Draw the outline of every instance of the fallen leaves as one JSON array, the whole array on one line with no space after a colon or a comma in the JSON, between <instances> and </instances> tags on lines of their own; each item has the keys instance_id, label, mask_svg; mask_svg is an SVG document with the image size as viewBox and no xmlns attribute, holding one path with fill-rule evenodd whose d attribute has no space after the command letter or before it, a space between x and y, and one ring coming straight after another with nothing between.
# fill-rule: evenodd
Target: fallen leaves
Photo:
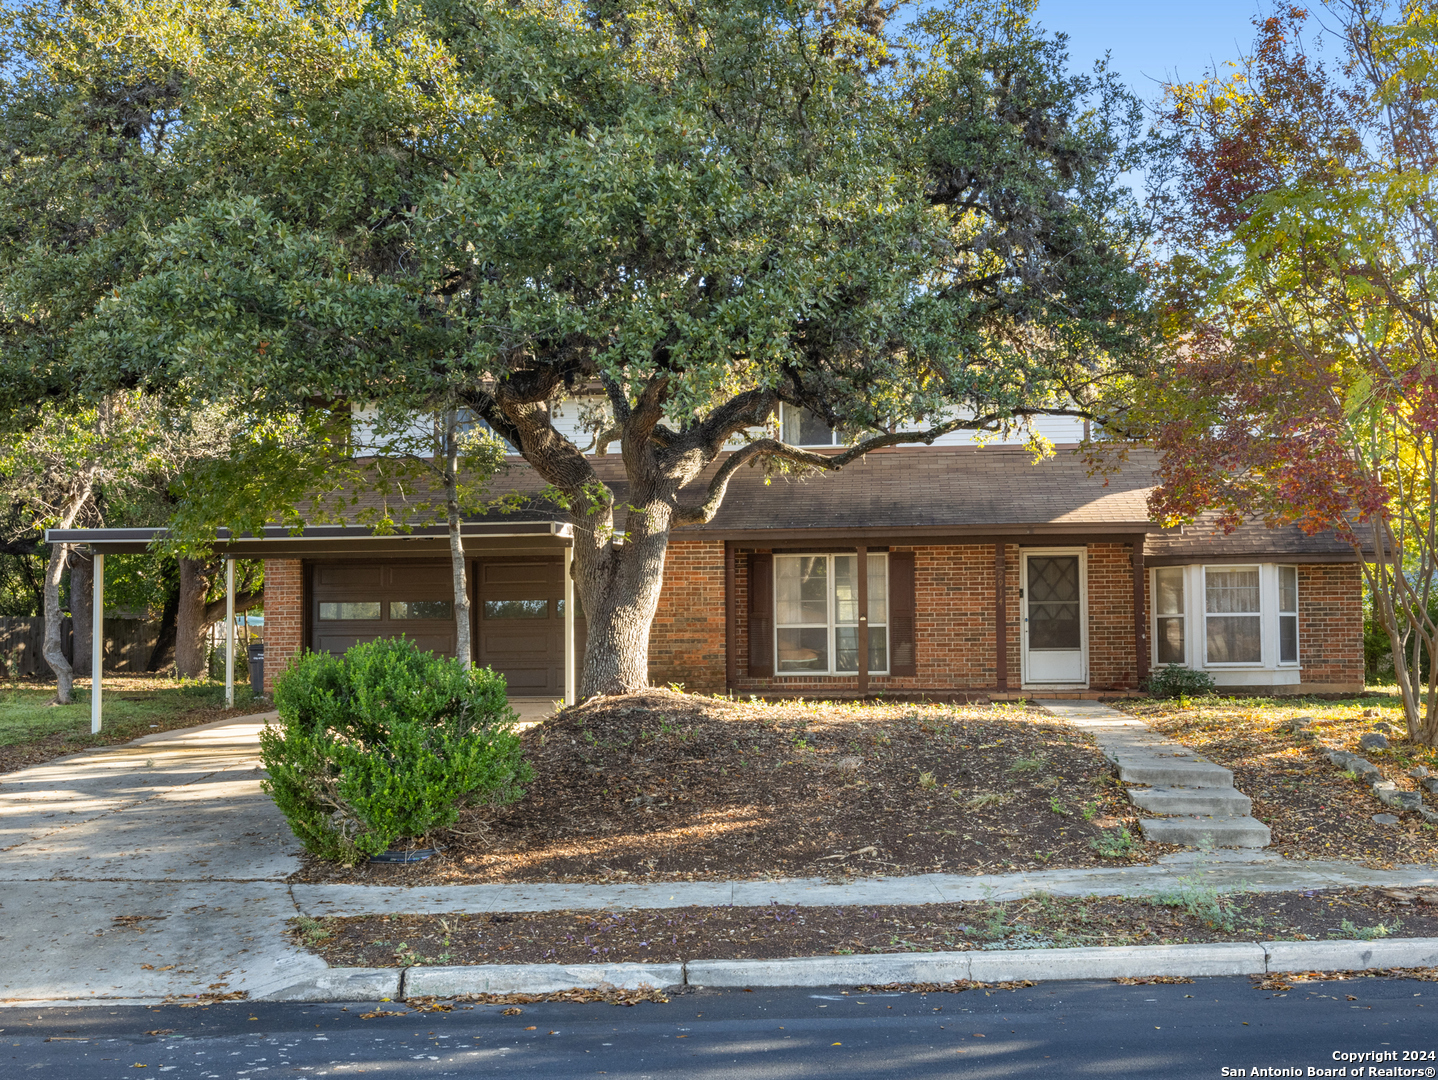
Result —
<instances>
[{"instance_id":1,"label":"fallen leaves","mask_svg":"<svg viewBox=\"0 0 1438 1080\"><path fill-rule=\"evenodd\" d=\"M1113 982L1123 985L1166 985L1189 984L1195 982L1192 978L1177 976L1150 976L1146 977L1114 977Z\"/></svg>"},{"instance_id":2,"label":"fallen leaves","mask_svg":"<svg viewBox=\"0 0 1438 1080\"><path fill-rule=\"evenodd\" d=\"M581 705L525 732L526 753L537 773L526 797L510 807L471 807L440 857L423 863L336 869L309 858L298 880L422 885L504 881L717 880L803 872L835 875L1015 870L1100 864L1088 843L1098 825L1049 813L1054 778L1093 776L1110 771L1095 746L1044 712L1022 705L960 706L933 704L735 701L655 690ZM1136 814L1117 787L1093 791L1098 816L1135 828ZM1017 760L1048 763L1017 780L1008 773ZM478 824L489 830L480 841L461 835ZM931 776L933 784L915 787L914 776Z\"/></svg>"},{"instance_id":3,"label":"fallen leaves","mask_svg":"<svg viewBox=\"0 0 1438 1080\"><path fill-rule=\"evenodd\" d=\"M619 1006L632 1006L643 1002L668 1003L670 999L659 989L646 985L631 989L615 987L605 983L592 988L577 988L542 994L473 994L457 995L453 1001L481 1004L529 1004L555 1002L565 1002L581 1004L601 1003ZM502 1015L518 1015L522 1010L515 1008L502 1010Z\"/></svg>"}]
</instances>

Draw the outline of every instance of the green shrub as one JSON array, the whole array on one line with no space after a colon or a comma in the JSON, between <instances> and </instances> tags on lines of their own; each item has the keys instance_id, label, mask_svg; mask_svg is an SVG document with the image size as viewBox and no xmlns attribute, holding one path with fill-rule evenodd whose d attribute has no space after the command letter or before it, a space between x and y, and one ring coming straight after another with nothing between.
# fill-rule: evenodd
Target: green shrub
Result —
<instances>
[{"instance_id":1,"label":"green shrub","mask_svg":"<svg viewBox=\"0 0 1438 1080\"><path fill-rule=\"evenodd\" d=\"M1102 831L1090 840L1090 847L1103 857L1114 858L1124 857L1132 853L1138 843L1126 827L1120 826L1112 832Z\"/></svg>"},{"instance_id":2,"label":"green shrub","mask_svg":"<svg viewBox=\"0 0 1438 1080\"><path fill-rule=\"evenodd\" d=\"M453 823L465 801L513 802L533 773L522 757L503 678L487 668L466 672L458 662L419 651L402 638L356 645L341 658L309 652L276 681L275 700L280 719L261 733L261 757L270 777L264 785L308 851L350 865L388 849L397 838L418 836Z\"/></svg>"},{"instance_id":3,"label":"green shrub","mask_svg":"<svg viewBox=\"0 0 1438 1080\"><path fill-rule=\"evenodd\" d=\"M1205 672L1187 668L1176 664L1170 664L1151 675L1144 687L1150 695L1157 698L1170 699L1205 696L1214 693L1215 684L1211 676Z\"/></svg>"}]
</instances>

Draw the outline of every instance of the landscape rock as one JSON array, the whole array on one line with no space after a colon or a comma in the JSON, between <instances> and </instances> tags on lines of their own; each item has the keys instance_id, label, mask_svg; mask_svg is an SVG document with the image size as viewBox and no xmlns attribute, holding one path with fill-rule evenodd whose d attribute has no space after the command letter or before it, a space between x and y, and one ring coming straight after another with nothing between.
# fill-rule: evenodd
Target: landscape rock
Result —
<instances>
[{"instance_id":1,"label":"landscape rock","mask_svg":"<svg viewBox=\"0 0 1438 1080\"><path fill-rule=\"evenodd\" d=\"M1361 757L1353 756L1346 767L1357 775L1359 779L1369 782L1381 778L1381 771L1370 762Z\"/></svg>"},{"instance_id":2,"label":"landscape rock","mask_svg":"<svg viewBox=\"0 0 1438 1080\"><path fill-rule=\"evenodd\" d=\"M1438 778L1429 778L1421 781L1421 786L1431 793L1438 794Z\"/></svg>"},{"instance_id":3,"label":"landscape rock","mask_svg":"<svg viewBox=\"0 0 1438 1080\"><path fill-rule=\"evenodd\" d=\"M1374 794L1386 805L1407 810L1417 810L1422 804L1422 798L1419 793L1399 790L1389 780L1373 786Z\"/></svg>"},{"instance_id":4,"label":"landscape rock","mask_svg":"<svg viewBox=\"0 0 1438 1080\"><path fill-rule=\"evenodd\" d=\"M1395 815L1384 813L1373 815L1372 819L1375 824L1384 825L1394 825L1398 824L1400 819Z\"/></svg>"},{"instance_id":5,"label":"landscape rock","mask_svg":"<svg viewBox=\"0 0 1438 1080\"><path fill-rule=\"evenodd\" d=\"M1360 746L1365 750L1376 750L1389 748L1390 744L1386 736L1377 732L1368 732L1361 736L1359 742Z\"/></svg>"},{"instance_id":6,"label":"landscape rock","mask_svg":"<svg viewBox=\"0 0 1438 1080\"><path fill-rule=\"evenodd\" d=\"M1429 776L1429 770L1424 766L1419 765L1407 771L1407 775L1412 778L1417 779L1423 779Z\"/></svg>"},{"instance_id":7,"label":"landscape rock","mask_svg":"<svg viewBox=\"0 0 1438 1080\"><path fill-rule=\"evenodd\" d=\"M1428 807L1420 805L1417 809L1424 821L1431 824L1438 824L1438 812Z\"/></svg>"}]
</instances>

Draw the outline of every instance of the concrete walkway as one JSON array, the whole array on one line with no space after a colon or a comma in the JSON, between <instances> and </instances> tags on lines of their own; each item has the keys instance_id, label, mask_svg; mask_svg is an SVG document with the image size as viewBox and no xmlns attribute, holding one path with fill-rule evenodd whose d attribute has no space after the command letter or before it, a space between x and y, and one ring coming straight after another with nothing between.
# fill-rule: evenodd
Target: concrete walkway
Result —
<instances>
[{"instance_id":1,"label":"concrete walkway","mask_svg":"<svg viewBox=\"0 0 1438 1080\"><path fill-rule=\"evenodd\" d=\"M1149 866L972 876L942 874L829 882L823 879L598 885L490 885L413 888L286 884L299 865L300 846L259 784L258 735L266 715L154 735L123 746L87 752L0 776L0 1004L90 1001L153 1003L169 997L244 992L251 998L370 1000L391 994L397 975L332 969L292 945L284 932L294 915L509 911L735 904L856 905L1008 899L1036 893L1144 895L1170 890L1181 878L1197 875L1219 891L1313 889L1351 885L1438 886L1438 869L1423 866L1377 871L1339 862L1297 863L1256 851L1185 853Z\"/></svg>"},{"instance_id":2,"label":"concrete walkway","mask_svg":"<svg viewBox=\"0 0 1438 1080\"><path fill-rule=\"evenodd\" d=\"M1094 701L1034 700L1037 705L1095 739L1106 758L1114 764L1123 783L1139 786L1128 788L1129 799L1136 807L1158 816L1139 819L1144 837L1158 843L1231 848L1263 848L1271 842L1269 826L1250 816L1251 800L1233 787L1233 773L1179 743L1159 735L1140 720Z\"/></svg>"}]
</instances>

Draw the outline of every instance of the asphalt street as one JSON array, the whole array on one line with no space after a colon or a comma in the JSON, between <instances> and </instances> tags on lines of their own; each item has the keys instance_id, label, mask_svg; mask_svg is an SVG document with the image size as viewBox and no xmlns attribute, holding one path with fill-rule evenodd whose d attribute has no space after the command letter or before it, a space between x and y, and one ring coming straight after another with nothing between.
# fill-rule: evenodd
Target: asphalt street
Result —
<instances>
[{"instance_id":1,"label":"asphalt street","mask_svg":"<svg viewBox=\"0 0 1438 1080\"><path fill-rule=\"evenodd\" d=\"M1438 983L1365 978L1296 984L1288 992L1257 990L1247 978L1209 978L1187 984L1127 985L1099 982L1046 983L1015 991L970 991L960 994L864 994L838 990L688 991L661 1005L526 1004L518 1015L504 1015L502 1005L459 1005L448 1012L416 1012L401 1004L220 1004L203 1007L14 1007L0 1012L0 1077L127 1078L162 1075L178 1080L221 1078L515 1076L610 1078L755 1078L1104 1077L1203 1078L1239 1075L1345 1075L1314 1070L1347 1068L1347 1075L1438 1076ZM1357 1066L1335 1054L1372 1055ZM404 1015L364 1016L377 1009Z\"/></svg>"}]
</instances>

